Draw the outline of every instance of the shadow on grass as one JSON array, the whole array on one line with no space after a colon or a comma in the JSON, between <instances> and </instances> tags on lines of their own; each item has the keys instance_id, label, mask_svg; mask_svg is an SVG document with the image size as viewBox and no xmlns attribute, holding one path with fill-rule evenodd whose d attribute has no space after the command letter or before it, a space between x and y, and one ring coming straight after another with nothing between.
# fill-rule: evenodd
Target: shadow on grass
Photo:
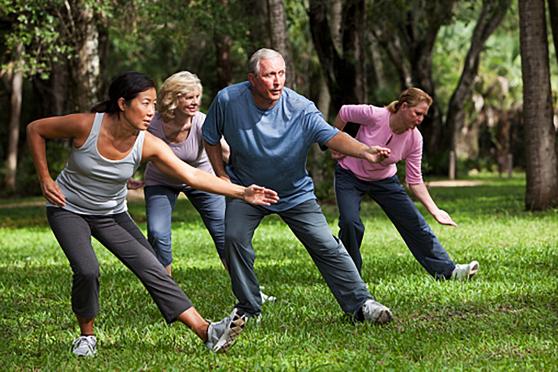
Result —
<instances>
[{"instance_id":1,"label":"shadow on grass","mask_svg":"<svg viewBox=\"0 0 558 372\"><path fill-rule=\"evenodd\" d=\"M494 214L519 215L523 214L524 185L515 183L509 185L498 183L492 185L486 185L467 187L431 187L431 193L439 205L450 212L480 217L494 216ZM13 228L35 226L47 226L44 203L40 197L30 198L0 201L0 227ZM187 200L180 199L173 215L173 223L186 222L190 223L194 221L201 223L199 215ZM144 201L133 200L128 203L130 213L137 223L142 224L146 222ZM370 216L380 216L387 218L378 206L369 199L364 199L369 201L363 204L363 217ZM334 203L323 201L322 205L327 218L331 220L337 218L337 211ZM477 201L472 204L471 200Z\"/></svg>"}]
</instances>

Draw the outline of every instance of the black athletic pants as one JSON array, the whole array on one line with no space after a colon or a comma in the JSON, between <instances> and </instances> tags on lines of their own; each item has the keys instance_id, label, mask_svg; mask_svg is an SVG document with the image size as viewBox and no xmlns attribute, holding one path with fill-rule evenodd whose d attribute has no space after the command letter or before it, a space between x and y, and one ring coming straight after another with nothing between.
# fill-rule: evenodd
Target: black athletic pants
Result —
<instances>
[{"instance_id":1,"label":"black athletic pants","mask_svg":"<svg viewBox=\"0 0 558 372\"><path fill-rule=\"evenodd\" d=\"M81 215L56 207L47 207L47 218L52 230L69 261L73 273L72 294L72 308L75 314L84 318L92 318L97 315L99 308L99 265L94 251L91 244L91 236L95 238L108 249L138 277L157 305L163 316L168 323L175 321L180 314L192 306L191 301L168 274L156 257L154 251L127 212L107 216L91 215Z\"/></svg>"}]
</instances>

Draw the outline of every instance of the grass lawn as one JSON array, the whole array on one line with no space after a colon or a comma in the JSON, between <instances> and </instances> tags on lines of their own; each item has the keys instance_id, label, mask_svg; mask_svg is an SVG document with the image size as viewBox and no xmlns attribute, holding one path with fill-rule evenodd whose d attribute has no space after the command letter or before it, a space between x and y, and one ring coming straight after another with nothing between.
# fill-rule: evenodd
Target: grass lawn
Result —
<instances>
[{"instance_id":1,"label":"grass lawn","mask_svg":"<svg viewBox=\"0 0 558 372\"><path fill-rule=\"evenodd\" d=\"M432 187L431 191L438 204L450 213L459 226L455 228L442 227L427 216L428 221L454 260L462 263L477 258L482 268L474 281L465 283L433 280L414 259L385 215L372 201L365 202L362 213L367 230L363 247L363 277L375 297L392 309L395 319L388 325L353 324L341 311L305 250L279 218L272 216L265 219L255 235L256 271L265 292L279 298L275 303L265 304L260 324L251 321L229 354L212 354L181 324L167 326L140 282L101 245L94 243L101 266L101 311L96 322L99 351L95 359L77 359L70 352L70 345L78 330L70 305L71 270L48 226L40 198L0 201L0 353L3 370L141 369L168 370L407 370L467 370L471 369L504 370L558 370L558 209L540 213L523 212L524 177L518 175L511 179L479 177L483 184L466 187ZM217 320L229 313L234 304L228 278L220 263L210 238L194 209L182 199L175 213L173 228L174 258L173 275L204 316ZM130 202L130 213L145 232L145 213L142 201ZM335 234L337 230L336 205L324 204L323 208Z\"/></svg>"}]
</instances>

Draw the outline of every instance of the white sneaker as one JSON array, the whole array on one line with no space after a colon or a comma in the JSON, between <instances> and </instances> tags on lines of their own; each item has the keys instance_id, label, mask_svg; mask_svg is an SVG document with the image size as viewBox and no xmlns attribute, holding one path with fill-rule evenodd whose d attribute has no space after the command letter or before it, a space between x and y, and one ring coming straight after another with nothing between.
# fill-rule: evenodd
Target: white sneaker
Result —
<instances>
[{"instance_id":1,"label":"white sneaker","mask_svg":"<svg viewBox=\"0 0 558 372\"><path fill-rule=\"evenodd\" d=\"M479 264L477 261L473 261L468 264L457 264L455 268L452 273L451 278L453 280L466 280L470 279L477 274L479 268Z\"/></svg>"},{"instance_id":2,"label":"white sneaker","mask_svg":"<svg viewBox=\"0 0 558 372\"><path fill-rule=\"evenodd\" d=\"M371 299L369 299L362 305L362 312L365 320L375 323L382 324L390 322L392 319L392 314L390 309L382 304Z\"/></svg>"},{"instance_id":3,"label":"white sneaker","mask_svg":"<svg viewBox=\"0 0 558 372\"><path fill-rule=\"evenodd\" d=\"M232 345L243 329L247 318L245 314L239 315L237 309L235 308L230 316L226 317L220 321L215 323L211 321L208 330L208 339L205 344L209 349L215 352L226 352Z\"/></svg>"},{"instance_id":4,"label":"white sneaker","mask_svg":"<svg viewBox=\"0 0 558 372\"><path fill-rule=\"evenodd\" d=\"M96 336L81 336L73 341L72 346L72 351L76 356L91 357L95 356L96 352Z\"/></svg>"},{"instance_id":5,"label":"white sneaker","mask_svg":"<svg viewBox=\"0 0 558 372\"><path fill-rule=\"evenodd\" d=\"M266 294L262 291L260 291L261 301L262 299L262 304L263 304L267 302L274 302L276 301L276 297L269 295Z\"/></svg>"}]
</instances>

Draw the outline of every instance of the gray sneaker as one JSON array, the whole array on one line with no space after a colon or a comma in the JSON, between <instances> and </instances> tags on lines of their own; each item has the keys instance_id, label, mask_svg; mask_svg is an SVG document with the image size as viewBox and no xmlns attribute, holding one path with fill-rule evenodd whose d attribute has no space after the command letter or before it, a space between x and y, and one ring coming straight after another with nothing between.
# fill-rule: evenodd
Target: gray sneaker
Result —
<instances>
[{"instance_id":1,"label":"gray sneaker","mask_svg":"<svg viewBox=\"0 0 558 372\"><path fill-rule=\"evenodd\" d=\"M380 324L389 323L392 319L392 315L391 310L387 307L369 298L362 306L362 311L364 320Z\"/></svg>"},{"instance_id":2,"label":"gray sneaker","mask_svg":"<svg viewBox=\"0 0 558 372\"><path fill-rule=\"evenodd\" d=\"M81 336L73 341L72 346L72 352L77 356L87 357L91 357L95 356L97 350L96 347L96 336Z\"/></svg>"},{"instance_id":3,"label":"gray sneaker","mask_svg":"<svg viewBox=\"0 0 558 372\"><path fill-rule=\"evenodd\" d=\"M208 330L208 339L205 344L208 348L214 352L226 352L232 345L243 329L247 318L245 314L239 315L237 309L235 308L230 316L226 317L220 321L215 323L211 321Z\"/></svg>"},{"instance_id":4,"label":"gray sneaker","mask_svg":"<svg viewBox=\"0 0 558 372\"><path fill-rule=\"evenodd\" d=\"M457 264L455 268L452 273L451 278L453 280L466 280L470 279L477 274L479 268L479 264L477 261L473 261L468 264Z\"/></svg>"}]
</instances>

